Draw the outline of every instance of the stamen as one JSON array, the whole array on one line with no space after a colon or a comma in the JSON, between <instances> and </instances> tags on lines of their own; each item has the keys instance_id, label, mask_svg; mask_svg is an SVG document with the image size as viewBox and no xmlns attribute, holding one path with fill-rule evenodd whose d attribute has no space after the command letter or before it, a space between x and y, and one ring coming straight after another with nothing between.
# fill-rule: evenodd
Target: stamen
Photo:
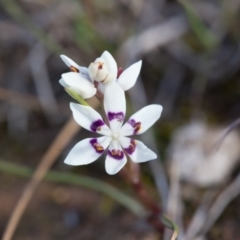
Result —
<instances>
[{"instance_id":1,"label":"stamen","mask_svg":"<svg viewBox=\"0 0 240 240\"><path fill-rule=\"evenodd\" d=\"M70 66L70 71L79 73L80 72L76 67L72 66Z\"/></svg>"},{"instance_id":2,"label":"stamen","mask_svg":"<svg viewBox=\"0 0 240 240\"><path fill-rule=\"evenodd\" d=\"M98 143L94 143L93 145L95 149L99 152L100 151L104 151L104 148Z\"/></svg>"},{"instance_id":3,"label":"stamen","mask_svg":"<svg viewBox=\"0 0 240 240\"><path fill-rule=\"evenodd\" d=\"M119 160L123 159L124 155L123 151L114 149L110 150L108 150L108 155L113 158L117 160Z\"/></svg>"},{"instance_id":4,"label":"stamen","mask_svg":"<svg viewBox=\"0 0 240 240\"><path fill-rule=\"evenodd\" d=\"M97 142L97 139L92 139L91 138L90 143L92 146L96 151L96 152L100 154L104 152L104 149L102 145Z\"/></svg>"},{"instance_id":5,"label":"stamen","mask_svg":"<svg viewBox=\"0 0 240 240\"><path fill-rule=\"evenodd\" d=\"M96 121L92 123L90 127L93 132L100 131L102 126L106 125L105 124L101 119L97 120Z\"/></svg>"},{"instance_id":6,"label":"stamen","mask_svg":"<svg viewBox=\"0 0 240 240\"><path fill-rule=\"evenodd\" d=\"M134 133L138 133L141 129L141 122L138 122L134 124Z\"/></svg>"},{"instance_id":7,"label":"stamen","mask_svg":"<svg viewBox=\"0 0 240 240\"><path fill-rule=\"evenodd\" d=\"M99 62L98 63L98 68L99 70L103 68L103 64L105 63Z\"/></svg>"},{"instance_id":8,"label":"stamen","mask_svg":"<svg viewBox=\"0 0 240 240\"><path fill-rule=\"evenodd\" d=\"M134 134L139 133L139 132L141 129L141 122L137 122L133 119L129 119L128 122L134 129Z\"/></svg>"},{"instance_id":9,"label":"stamen","mask_svg":"<svg viewBox=\"0 0 240 240\"><path fill-rule=\"evenodd\" d=\"M130 143L128 148L124 148L125 152L129 154L130 155L135 151L136 147L136 141L133 139L131 139Z\"/></svg>"}]
</instances>

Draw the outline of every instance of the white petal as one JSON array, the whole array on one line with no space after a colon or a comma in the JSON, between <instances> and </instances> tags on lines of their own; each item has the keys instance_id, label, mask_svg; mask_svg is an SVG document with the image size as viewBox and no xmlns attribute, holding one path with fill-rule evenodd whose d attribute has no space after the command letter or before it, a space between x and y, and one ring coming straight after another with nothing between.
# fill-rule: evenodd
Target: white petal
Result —
<instances>
[{"instance_id":1,"label":"white petal","mask_svg":"<svg viewBox=\"0 0 240 240\"><path fill-rule=\"evenodd\" d=\"M135 84L140 72L142 64L142 61L138 61L138 62L131 65L130 67L123 71L119 78L117 79L117 83L122 87L124 91L126 91L133 87Z\"/></svg>"},{"instance_id":2,"label":"white petal","mask_svg":"<svg viewBox=\"0 0 240 240\"><path fill-rule=\"evenodd\" d=\"M105 168L107 173L111 175L113 175L120 171L123 168L127 161L127 159L119 143L115 141L113 141L110 145L108 151L108 152L105 163Z\"/></svg>"},{"instance_id":3,"label":"white petal","mask_svg":"<svg viewBox=\"0 0 240 240\"><path fill-rule=\"evenodd\" d=\"M89 75L88 74L88 69L86 67L82 67L80 66L75 62L71 59L64 55L60 55L61 58L65 64L69 67L73 66L74 67L80 71L81 73Z\"/></svg>"},{"instance_id":4,"label":"white petal","mask_svg":"<svg viewBox=\"0 0 240 240\"><path fill-rule=\"evenodd\" d=\"M59 82L64 88L69 87L62 78L59 80Z\"/></svg>"},{"instance_id":5,"label":"white petal","mask_svg":"<svg viewBox=\"0 0 240 240\"><path fill-rule=\"evenodd\" d=\"M81 67L71 59L68 57L64 55L60 55L61 58L64 63L69 67L73 66L74 67L78 69Z\"/></svg>"},{"instance_id":6,"label":"white petal","mask_svg":"<svg viewBox=\"0 0 240 240\"><path fill-rule=\"evenodd\" d=\"M121 129L121 132L123 136L128 136L136 134L140 134L144 132L148 129L158 120L160 116L162 111L162 107L161 105L153 104L151 105L149 105L143 108L131 116Z\"/></svg>"},{"instance_id":7,"label":"white petal","mask_svg":"<svg viewBox=\"0 0 240 240\"><path fill-rule=\"evenodd\" d=\"M117 77L117 73L118 71L116 62L112 55L107 51L104 51L100 58L102 58L105 62L107 66L109 73L110 71L113 75L113 76L114 81Z\"/></svg>"},{"instance_id":8,"label":"white petal","mask_svg":"<svg viewBox=\"0 0 240 240\"><path fill-rule=\"evenodd\" d=\"M88 98L89 98L95 95L97 90L96 89L94 86L94 84L85 78L81 74L73 72L69 72L69 73L62 74L62 78L65 85L66 85L76 92L78 94L85 99ZM61 82L60 83L61 85Z\"/></svg>"},{"instance_id":9,"label":"white petal","mask_svg":"<svg viewBox=\"0 0 240 240\"><path fill-rule=\"evenodd\" d=\"M84 128L90 131L105 135L110 135L111 133L110 129L109 128L104 122L102 118L99 113L89 106L85 106L78 104L74 103L70 103L70 107L73 113L73 116L76 122Z\"/></svg>"},{"instance_id":10,"label":"white petal","mask_svg":"<svg viewBox=\"0 0 240 240\"><path fill-rule=\"evenodd\" d=\"M137 155L136 146L136 140L126 137L121 137L119 140L119 142L121 145L125 152L126 153L132 158L130 159L136 159Z\"/></svg>"},{"instance_id":11,"label":"white petal","mask_svg":"<svg viewBox=\"0 0 240 240\"><path fill-rule=\"evenodd\" d=\"M71 150L66 158L64 162L69 165L75 165L73 166L90 164L101 156L108 146L111 140L110 138L106 137L102 137L98 138L88 138L81 141L76 144Z\"/></svg>"},{"instance_id":12,"label":"white petal","mask_svg":"<svg viewBox=\"0 0 240 240\"><path fill-rule=\"evenodd\" d=\"M136 146L136 153L138 154L131 156L130 154L130 156L132 160L133 161L137 163L145 162L151 160L156 159L157 157L156 153L155 153L140 141L139 140L135 140Z\"/></svg>"},{"instance_id":13,"label":"white petal","mask_svg":"<svg viewBox=\"0 0 240 240\"><path fill-rule=\"evenodd\" d=\"M104 106L105 112L110 124L112 130L116 130L121 128L119 127L121 127L125 117L126 107L126 101L124 92L122 88L114 81L106 88L104 96Z\"/></svg>"},{"instance_id":14,"label":"white petal","mask_svg":"<svg viewBox=\"0 0 240 240\"><path fill-rule=\"evenodd\" d=\"M121 137L119 142L124 150L129 156L133 162L139 163L144 162L158 158L157 157L157 155L145 145L140 141L133 139L125 137Z\"/></svg>"}]
</instances>

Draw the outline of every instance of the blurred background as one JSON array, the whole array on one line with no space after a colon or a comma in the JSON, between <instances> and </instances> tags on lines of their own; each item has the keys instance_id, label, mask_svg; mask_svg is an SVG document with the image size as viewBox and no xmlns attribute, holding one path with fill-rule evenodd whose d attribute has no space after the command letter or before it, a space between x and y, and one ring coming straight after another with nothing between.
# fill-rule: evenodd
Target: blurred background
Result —
<instances>
[{"instance_id":1,"label":"blurred background","mask_svg":"<svg viewBox=\"0 0 240 240\"><path fill-rule=\"evenodd\" d=\"M100 0L65 1L47 0L0 0L0 233L2 234L13 210L30 178L31 171L36 169L42 158L71 116L68 102L73 101L58 82L62 74L69 71L58 55L65 54L82 66L87 66L106 50L114 56L119 66L125 68L142 58L143 63L139 79L135 87L127 92L129 115L147 104L156 103L163 105L163 114L152 130L143 135L142 139L149 147L158 151L159 158L151 163L141 164L142 177L154 199L162 205L170 218L177 222L181 230L178 239L220 239L224 240L239 239L240 203L240 177L239 173L240 145L238 122L240 115L240 0L196 0L192 1L156 0ZM51 178L54 183L45 180L34 194L18 226L13 239L20 240L35 239L39 240L56 239L99 239L154 240L161 239L158 233L135 211L110 196L110 190L103 190L103 186L96 186L97 191L71 183L65 183L61 174ZM55 146L57 153L52 168L57 174L66 173L98 179L119 189L122 193L135 198L134 193L119 176L108 176L104 169L104 158L90 165L73 168L63 164L63 160L76 142L88 136L88 132L82 130L73 137L66 132L66 145ZM98 103L93 99L92 104L96 108ZM167 232L164 238L170 239Z\"/></svg>"}]
</instances>

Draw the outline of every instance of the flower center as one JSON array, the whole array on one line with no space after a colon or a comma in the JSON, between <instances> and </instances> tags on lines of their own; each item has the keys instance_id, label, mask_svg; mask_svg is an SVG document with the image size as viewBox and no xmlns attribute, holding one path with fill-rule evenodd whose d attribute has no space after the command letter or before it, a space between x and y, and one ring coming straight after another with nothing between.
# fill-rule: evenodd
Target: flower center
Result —
<instances>
[{"instance_id":1,"label":"flower center","mask_svg":"<svg viewBox=\"0 0 240 240\"><path fill-rule=\"evenodd\" d=\"M113 133L112 136L113 140L118 140L119 134L117 133Z\"/></svg>"}]
</instances>

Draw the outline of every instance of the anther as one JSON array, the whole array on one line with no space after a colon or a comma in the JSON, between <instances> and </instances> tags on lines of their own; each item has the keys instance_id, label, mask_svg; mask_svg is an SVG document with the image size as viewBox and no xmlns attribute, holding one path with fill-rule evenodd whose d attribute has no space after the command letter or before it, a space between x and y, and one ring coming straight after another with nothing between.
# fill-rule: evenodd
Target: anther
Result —
<instances>
[{"instance_id":1,"label":"anther","mask_svg":"<svg viewBox=\"0 0 240 240\"><path fill-rule=\"evenodd\" d=\"M70 71L79 73L79 71L76 67L72 66L70 66Z\"/></svg>"},{"instance_id":2,"label":"anther","mask_svg":"<svg viewBox=\"0 0 240 240\"><path fill-rule=\"evenodd\" d=\"M135 123L133 127L134 127L134 132L137 133L140 131L141 127L141 122L136 122L138 123Z\"/></svg>"}]
</instances>

